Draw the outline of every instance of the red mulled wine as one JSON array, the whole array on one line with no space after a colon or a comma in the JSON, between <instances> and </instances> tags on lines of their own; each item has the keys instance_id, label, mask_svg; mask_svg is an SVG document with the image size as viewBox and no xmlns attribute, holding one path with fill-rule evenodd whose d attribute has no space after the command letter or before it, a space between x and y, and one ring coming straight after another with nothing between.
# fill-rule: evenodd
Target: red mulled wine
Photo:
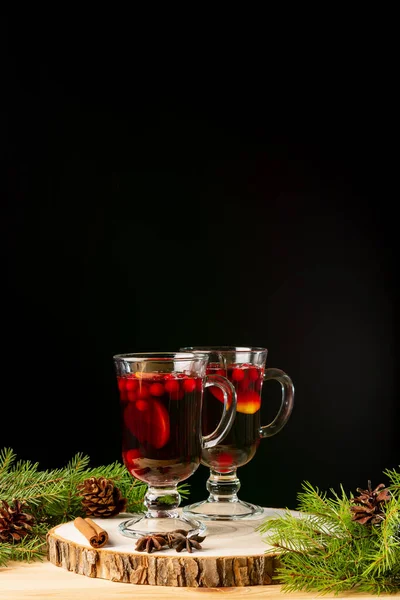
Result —
<instances>
[{"instance_id":1,"label":"red mulled wine","mask_svg":"<svg viewBox=\"0 0 400 600\"><path fill-rule=\"evenodd\" d=\"M206 374L217 374L227 377L236 389L237 397L237 406L236 415L231 429L222 444L207 450L203 450L201 463L220 473L226 473L244 465L252 459L260 442L260 421L261 393L264 368L249 364L236 364L230 365L224 370L219 363L209 363ZM202 413L203 436L209 434L215 427L221 417L223 405L223 394L216 386L206 388L204 395L204 405Z\"/></svg>"},{"instance_id":2,"label":"red mulled wine","mask_svg":"<svg viewBox=\"0 0 400 600\"><path fill-rule=\"evenodd\" d=\"M203 380L199 377L191 377L178 373L150 373L138 372L118 377L122 417L122 447L124 464L133 476L153 486L180 482L188 478L199 466L201 454L201 439L198 425L201 415Z\"/></svg>"}]
</instances>

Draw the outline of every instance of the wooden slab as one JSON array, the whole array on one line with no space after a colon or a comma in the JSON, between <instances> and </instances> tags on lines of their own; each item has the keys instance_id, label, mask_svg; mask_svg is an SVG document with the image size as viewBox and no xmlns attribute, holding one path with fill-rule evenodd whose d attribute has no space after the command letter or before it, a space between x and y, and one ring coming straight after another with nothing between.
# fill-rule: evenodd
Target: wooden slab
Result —
<instances>
[{"instance_id":1,"label":"wooden slab","mask_svg":"<svg viewBox=\"0 0 400 600\"><path fill-rule=\"evenodd\" d=\"M134 551L135 540L122 536L118 530L119 523L130 516L126 515L111 519L93 519L109 533L109 543L101 549L93 549L82 534L78 531L72 522L60 525L50 530L47 537L49 561L55 565L88 577L135 584L172 586L177 587L228 587L266 585L275 583L272 578L278 565L277 554L266 555L265 551L268 547L262 540L261 535L254 529L267 518L273 518L282 514L282 510L265 508L262 517L242 521L224 522L207 522L206 538L202 544L202 550L197 550L191 554L186 552L177 553L173 548L149 554Z\"/></svg>"}]
</instances>

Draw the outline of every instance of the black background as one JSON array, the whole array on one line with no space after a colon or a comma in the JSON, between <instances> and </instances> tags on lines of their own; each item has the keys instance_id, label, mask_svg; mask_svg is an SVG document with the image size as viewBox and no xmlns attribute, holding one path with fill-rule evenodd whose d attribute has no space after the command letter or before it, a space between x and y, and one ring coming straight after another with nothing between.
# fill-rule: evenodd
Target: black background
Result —
<instances>
[{"instance_id":1,"label":"black background","mask_svg":"<svg viewBox=\"0 0 400 600\"><path fill-rule=\"evenodd\" d=\"M294 507L303 479L325 489L343 484L347 490L384 480L381 470L399 465L399 405L396 387L397 363L396 223L391 208L393 190L388 183L394 167L392 110L382 81L351 67L345 73L334 61L315 64L308 79L300 63L290 72L258 52L247 57L228 45L218 56L205 53L205 42L191 55L185 45L157 43L157 36L137 38L140 27L120 29L104 20L101 26L59 20L52 28L10 24L5 94L7 105L4 154L8 187L2 218L3 266L3 388L0 447L11 446L22 459L38 460L43 468L60 467L77 451L89 454L96 465L120 459L119 406L111 357L120 352L175 350L184 345L216 344L257 345L269 348L267 365L284 369L292 378L296 387L295 408L288 424L276 437L262 441L254 459L239 471L242 498L265 505ZM206 467L201 467L190 479L192 501L205 497ZM276 409L279 391L271 384L265 391L264 420Z\"/></svg>"}]
</instances>

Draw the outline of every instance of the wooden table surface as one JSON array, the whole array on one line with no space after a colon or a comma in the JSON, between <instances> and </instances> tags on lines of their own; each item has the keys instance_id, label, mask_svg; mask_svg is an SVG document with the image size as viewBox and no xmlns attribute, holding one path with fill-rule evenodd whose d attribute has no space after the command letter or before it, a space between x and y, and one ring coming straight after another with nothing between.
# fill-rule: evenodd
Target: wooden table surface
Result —
<instances>
[{"instance_id":1,"label":"wooden table surface","mask_svg":"<svg viewBox=\"0 0 400 600\"><path fill-rule=\"evenodd\" d=\"M32 599L55 600L118 600L122 598L156 600L172 598L176 600L204 600L221 597L230 599L245 598L263 598L267 600L274 598L298 599L317 598L317 594L299 592L287 594L280 592L280 586L276 585L228 588L183 588L139 585L120 583L99 579L94 579L73 573L45 561L30 563L11 563L6 567L0 568L0 600L27 600ZM346 598L354 600L361 599L377 600L377 596L353 593L337 596L327 595L323 598ZM395 598L400 598L400 594L396 594L382 597Z\"/></svg>"}]
</instances>

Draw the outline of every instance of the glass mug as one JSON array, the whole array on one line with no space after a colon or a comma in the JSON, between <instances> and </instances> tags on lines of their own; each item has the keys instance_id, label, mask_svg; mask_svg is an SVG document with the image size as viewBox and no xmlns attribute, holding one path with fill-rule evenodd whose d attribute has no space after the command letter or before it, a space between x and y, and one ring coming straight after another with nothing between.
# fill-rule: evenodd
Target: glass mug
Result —
<instances>
[{"instance_id":1,"label":"glass mug","mask_svg":"<svg viewBox=\"0 0 400 600\"><path fill-rule=\"evenodd\" d=\"M203 532L206 528L201 522L181 514L177 510L181 499L176 485L192 475L199 468L202 452L208 451L221 442L233 423L236 403L236 394L233 386L226 378L218 374L206 374L208 354L181 352L151 353L118 354L113 356L120 398L122 430L122 455L124 463L130 474L148 485L144 500L147 511L133 516L119 525L120 532L125 536L133 537L181 529L188 530L188 536ZM201 428L203 395L204 389L214 387L220 392L224 406L221 417L212 432L203 437Z\"/></svg>"},{"instance_id":2,"label":"glass mug","mask_svg":"<svg viewBox=\"0 0 400 600\"><path fill-rule=\"evenodd\" d=\"M294 387L291 379L284 371L274 368L265 368L268 350L264 348L244 347L220 347L187 347L180 350L209 354L207 373L227 377L236 390L237 396L236 414L232 427L224 440L210 448L204 448L202 454L202 464L211 469L207 485L209 496L206 500L183 507L183 513L191 517L218 520L233 520L261 516L264 510L256 505L240 500L237 494L240 487L240 482L237 476L237 469L247 463L254 457L261 438L271 437L279 432L287 422L292 412L294 400ZM260 420L263 382L275 380L281 384L282 393L280 408L273 421L262 427ZM222 394L218 388L210 388L205 394L203 413L203 430L207 431L219 417L224 401Z\"/></svg>"}]
</instances>

